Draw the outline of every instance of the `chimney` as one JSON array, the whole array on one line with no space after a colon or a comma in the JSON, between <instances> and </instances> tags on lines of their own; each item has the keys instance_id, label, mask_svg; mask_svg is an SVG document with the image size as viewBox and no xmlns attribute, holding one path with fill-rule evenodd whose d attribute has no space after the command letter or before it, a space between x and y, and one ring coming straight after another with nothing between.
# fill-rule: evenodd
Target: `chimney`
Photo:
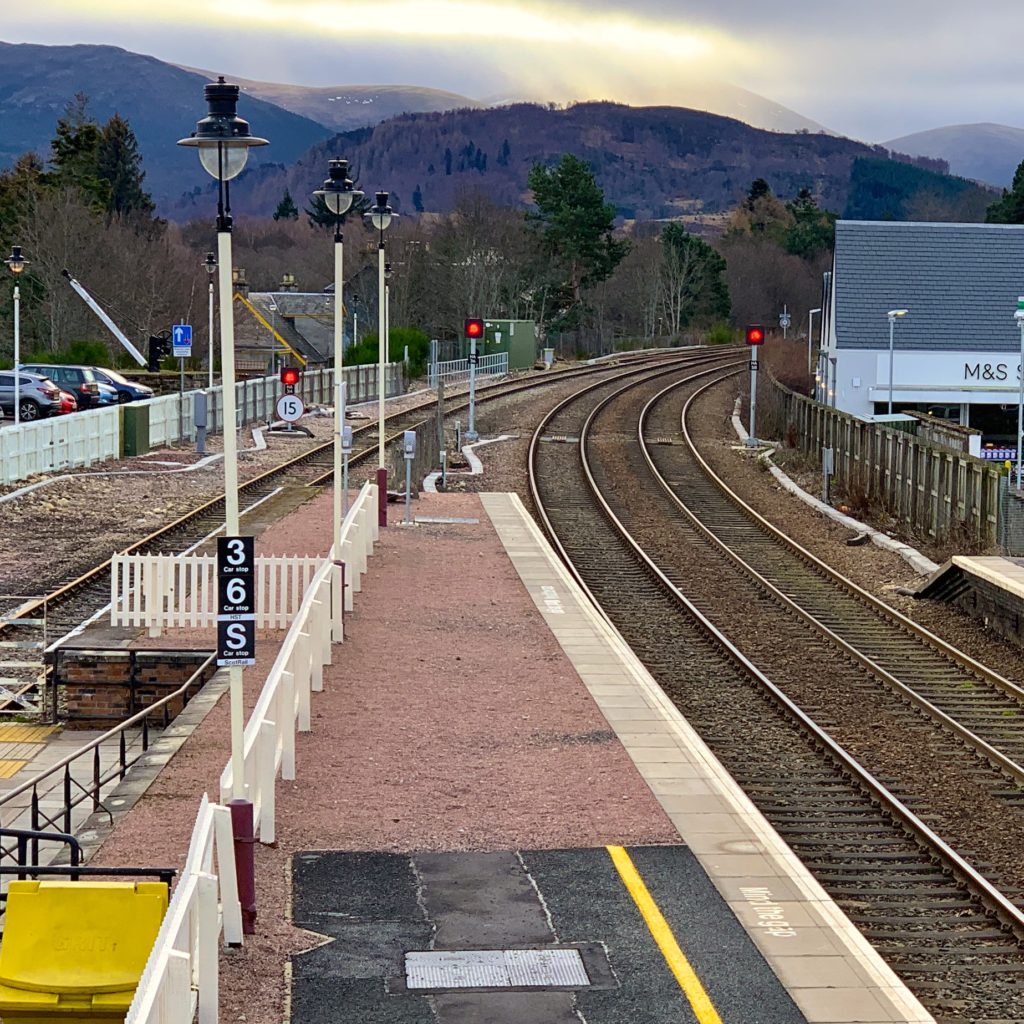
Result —
<instances>
[{"instance_id":1,"label":"chimney","mask_svg":"<svg viewBox=\"0 0 1024 1024\"><path fill-rule=\"evenodd\" d=\"M244 268L233 268L232 275L233 291L245 297L248 297L250 289L246 279L246 273Z\"/></svg>"},{"instance_id":2,"label":"chimney","mask_svg":"<svg viewBox=\"0 0 1024 1024\"><path fill-rule=\"evenodd\" d=\"M290 273L284 273L281 280L280 286L280 290L284 292L298 292L298 285L295 276Z\"/></svg>"}]
</instances>

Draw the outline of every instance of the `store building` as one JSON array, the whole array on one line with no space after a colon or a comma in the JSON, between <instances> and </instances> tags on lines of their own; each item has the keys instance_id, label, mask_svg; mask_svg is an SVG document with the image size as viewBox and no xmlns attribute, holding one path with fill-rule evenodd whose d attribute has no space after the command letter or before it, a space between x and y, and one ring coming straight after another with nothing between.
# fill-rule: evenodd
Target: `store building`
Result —
<instances>
[{"instance_id":1,"label":"store building","mask_svg":"<svg viewBox=\"0 0 1024 1024\"><path fill-rule=\"evenodd\" d=\"M1014 318L1018 297L1024 294L1024 226L1007 225L841 221L837 223L834 259L823 324L823 341L818 370L818 398L864 419L887 413L891 396L893 411L927 411L982 430L986 441L1015 443L1020 372L1021 328ZM905 310L907 315L893 318L891 376L890 371L890 311Z\"/></svg>"}]
</instances>

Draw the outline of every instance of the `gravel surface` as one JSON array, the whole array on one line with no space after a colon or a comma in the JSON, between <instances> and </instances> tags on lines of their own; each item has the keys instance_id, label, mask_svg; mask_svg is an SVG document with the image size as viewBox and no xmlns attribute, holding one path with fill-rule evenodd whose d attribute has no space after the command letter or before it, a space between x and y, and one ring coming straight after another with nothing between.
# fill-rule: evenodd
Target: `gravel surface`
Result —
<instances>
[{"instance_id":1,"label":"gravel surface","mask_svg":"<svg viewBox=\"0 0 1024 1024\"><path fill-rule=\"evenodd\" d=\"M326 676L324 693L313 696L313 733L299 737L297 782L278 784L277 846L257 846L259 935L240 951L222 957L222 1011L224 1020L273 1021L282 1019L287 955L317 943L320 938L288 926L290 856L298 850L484 850L678 842L678 837L534 607L475 495L424 495L416 505L417 513L479 518L478 525L437 525L385 531L347 626L347 641ZM100 851L97 863L182 863L200 792L216 793L216 780L228 756L228 704L221 701ZM329 491L267 531L259 541L259 551L324 550L331 498ZM259 664L246 672L250 705L275 653L272 643L262 644ZM449 577L458 565L458 592L437 584Z\"/></svg>"}]
</instances>

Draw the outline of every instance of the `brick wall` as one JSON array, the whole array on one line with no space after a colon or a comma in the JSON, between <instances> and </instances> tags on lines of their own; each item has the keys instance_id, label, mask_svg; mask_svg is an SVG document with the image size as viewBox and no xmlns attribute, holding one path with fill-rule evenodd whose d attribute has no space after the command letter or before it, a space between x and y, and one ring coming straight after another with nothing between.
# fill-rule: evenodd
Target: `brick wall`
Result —
<instances>
[{"instance_id":1,"label":"brick wall","mask_svg":"<svg viewBox=\"0 0 1024 1024\"><path fill-rule=\"evenodd\" d=\"M182 686L197 671L210 652L152 651L114 651L63 649L58 651L54 670L57 684L58 716L71 728L96 728L109 727L150 706ZM172 720L183 708L186 697L182 695L166 705L167 721ZM211 665L199 682L203 684L216 668Z\"/></svg>"}]
</instances>

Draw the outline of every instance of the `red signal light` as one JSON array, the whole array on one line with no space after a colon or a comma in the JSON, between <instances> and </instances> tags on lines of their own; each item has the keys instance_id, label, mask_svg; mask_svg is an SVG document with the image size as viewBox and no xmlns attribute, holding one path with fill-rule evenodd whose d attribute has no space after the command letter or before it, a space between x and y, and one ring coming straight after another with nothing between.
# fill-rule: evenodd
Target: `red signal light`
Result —
<instances>
[{"instance_id":1,"label":"red signal light","mask_svg":"<svg viewBox=\"0 0 1024 1024\"><path fill-rule=\"evenodd\" d=\"M281 383L287 386L294 386L298 384L300 377L300 372L297 368L291 367L281 367L280 376Z\"/></svg>"},{"instance_id":2,"label":"red signal light","mask_svg":"<svg viewBox=\"0 0 1024 1024\"><path fill-rule=\"evenodd\" d=\"M479 318L470 318L465 320L464 325L464 334L467 339L479 339L484 337L484 320Z\"/></svg>"},{"instance_id":3,"label":"red signal light","mask_svg":"<svg viewBox=\"0 0 1024 1024\"><path fill-rule=\"evenodd\" d=\"M746 344L754 346L765 344L765 331L763 327L759 325L751 325L746 327L745 336Z\"/></svg>"}]
</instances>

